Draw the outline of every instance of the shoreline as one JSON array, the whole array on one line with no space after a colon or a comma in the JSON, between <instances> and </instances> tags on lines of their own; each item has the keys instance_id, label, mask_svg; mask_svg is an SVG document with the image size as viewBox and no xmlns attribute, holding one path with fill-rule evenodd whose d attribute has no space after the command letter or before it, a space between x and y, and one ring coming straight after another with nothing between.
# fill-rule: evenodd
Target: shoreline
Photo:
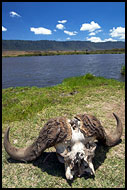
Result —
<instances>
[{"instance_id":1,"label":"shoreline","mask_svg":"<svg viewBox=\"0 0 127 190\"><path fill-rule=\"evenodd\" d=\"M50 105L50 101L46 100L50 98L49 97L59 105L59 104L56 100L56 96L57 94L57 98L61 100L61 98L64 99L71 97L75 98L73 97L77 94L81 100L82 95L85 96L82 94L82 90L85 94L86 92L83 90L87 89L87 93L89 93L93 88L93 92L94 90L96 95L96 89L100 90L101 87L105 92L105 90L109 91L110 88L118 88L122 89L126 88L124 86L125 82L121 82L114 79L107 79L103 77L97 77L89 73L86 74L86 75L74 77L70 77L63 80L62 83L53 86L45 87L30 86L18 87L11 87L3 89L2 90L3 100L2 98L3 105L2 103L3 110L7 111L9 113L6 115L13 115L13 118L11 118L11 120L15 120L14 118L16 118L20 117L20 113L16 115L15 116L15 111L10 113L11 112L7 109L11 106L15 110L17 106L17 103L19 103L19 111L20 111L25 108L23 106L27 107L28 114L30 110L31 113L31 111L35 113L37 110L30 107L29 103L31 104L31 97L33 98L38 102L38 100L41 102L39 106L45 104L45 106ZM21 97L20 96L21 93L24 96L23 101L23 103L25 99L26 99L27 104L21 103L22 101L19 101ZM7 117L3 112L4 117L3 121L8 121L9 117ZM48 96L41 97L40 94L42 95L42 92L48 94ZM29 94L29 92L32 96L30 97L25 96L24 92ZM37 91L39 93L38 97L33 94ZM24 114L23 112L22 116L24 119ZM7 96L9 101L7 101L6 94ZM38 99L44 99L41 101ZM36 103L34 106L37 107ZM18 102L15 101L18 100ZM60 104L62 104L61 101ZM49 94L51 93L52 95ZM52 100L51 103L52 105Z\"/></svg>"},{"instance_id":2,"label":"shoreline","mask_svg":"<svg viewBox=\"0 0 127 190\"><path fill-rule=\"evenodd\" d=\"M88 55L91 54L125 54L125 49L121 48L123 49L115 49L107 50L103 50L87 51L89 50L80 51L74 50L76 51L33 51L35 50L29 51L20 51L16 50L18 51L15 50L11 51L3 50L2 53L2 58L7 57L14 57L29 56L48 56L63 55L77 55L81 54L79 55L84 54Z\"/></svg>"}]
</instances>

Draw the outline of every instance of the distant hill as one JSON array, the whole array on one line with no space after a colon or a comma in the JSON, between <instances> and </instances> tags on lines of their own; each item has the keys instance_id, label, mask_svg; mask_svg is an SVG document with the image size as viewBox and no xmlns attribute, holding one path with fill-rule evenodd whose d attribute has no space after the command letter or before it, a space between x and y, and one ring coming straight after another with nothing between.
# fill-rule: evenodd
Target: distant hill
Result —
<instances>
[{"instance_id":1,"label":"distant hill","mask_svg":"<svg viewBox=\"0 0 127 190\"><path fill-rule=\"evenodd\" d=\"M24 51L39 50L46 51L50 50L55 51L62 51L79 50L101 50L110 49L125 48L125 42L120 41L114 42L109 42L111 41L106 42L102 42L96 43L88 41L55 41L43 40L37 41L19 40L2 40L2 50L20 50Z\"/></svg>"}]
</instances>

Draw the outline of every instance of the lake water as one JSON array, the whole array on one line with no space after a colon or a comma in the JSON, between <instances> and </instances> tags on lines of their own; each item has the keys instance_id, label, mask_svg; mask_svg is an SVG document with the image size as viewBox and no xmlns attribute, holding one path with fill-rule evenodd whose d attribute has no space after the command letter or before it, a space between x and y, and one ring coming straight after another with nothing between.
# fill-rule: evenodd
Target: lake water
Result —
<instances>
[{"instance_id":1,"label":"lake water","mask_svg":"<svg viewBox=\"0 0 127 190\"><path fill-rule=\"evenodd\" d=\"M90 73L96 76L102 76L106 78L112 78L120 81L124 81L124 77L120 74L121 66L126 63L125 62L125 54L91 54L87 55L70 55L48 56L43 56L21 57L16 57L2 58L2 88L14 87L21 86L34 86L41 87L52 86L61 83L65 78L69 77L85 75L86 73Z\"/></svg>"}]
</instances>

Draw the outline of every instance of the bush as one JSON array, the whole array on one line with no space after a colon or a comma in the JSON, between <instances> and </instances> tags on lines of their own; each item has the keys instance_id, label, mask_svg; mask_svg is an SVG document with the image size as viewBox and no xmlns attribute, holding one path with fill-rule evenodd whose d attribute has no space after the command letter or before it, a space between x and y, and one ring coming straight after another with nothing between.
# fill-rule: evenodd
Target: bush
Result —
<instances>
[{"instance_id":1,"label":"bush","mask_svg":"<svg viewBox=\"0 0 127 190\"><path fill-rule=\"evenodd\" d=\"M85 75L85 79L87 79L91 80L95 78L94 75L90 74L92 73L88 73Z\"/></svg>"},{"instance_id":2,"label":"bush","mask_svg":"<svg viewBox=\"0 0 127 190\"><path fill-rule=\"evenodd\" d=\"M121 69L121 74L124 75L125 75L125 65L123 65Z\"/></svg>"}]
</instances>

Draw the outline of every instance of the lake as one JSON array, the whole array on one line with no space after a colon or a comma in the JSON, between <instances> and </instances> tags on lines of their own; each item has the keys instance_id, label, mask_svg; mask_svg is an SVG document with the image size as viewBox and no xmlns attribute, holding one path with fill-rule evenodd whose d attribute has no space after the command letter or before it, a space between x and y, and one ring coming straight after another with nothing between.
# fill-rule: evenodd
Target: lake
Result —
<instances>
[{"instance_id":1,"label":"lake","mask_svg":"<svg viewBox=\"0 0 127 190\"><path fill-rule=\"evenodd\" d=\"M101 76L107 78L112 78L121 81L125 81L124 77L120 74L121 66L126 63L125 62L125 54L89 54L85 55L69 55L47 56L42 56L20 57L14 57L2 58L2 88L14 87L21 86L34 86L41 87L52 86L61 83L64 79L69 77L85 75L86 73L90 73L96 76Z\"/></svg>"}]
</instances>

